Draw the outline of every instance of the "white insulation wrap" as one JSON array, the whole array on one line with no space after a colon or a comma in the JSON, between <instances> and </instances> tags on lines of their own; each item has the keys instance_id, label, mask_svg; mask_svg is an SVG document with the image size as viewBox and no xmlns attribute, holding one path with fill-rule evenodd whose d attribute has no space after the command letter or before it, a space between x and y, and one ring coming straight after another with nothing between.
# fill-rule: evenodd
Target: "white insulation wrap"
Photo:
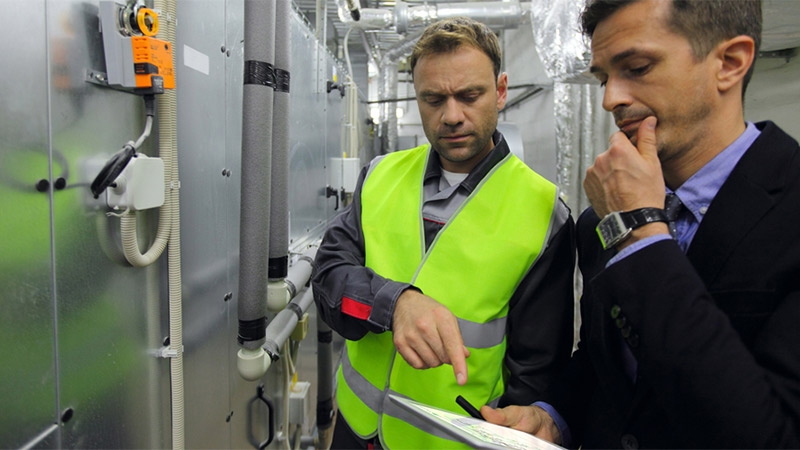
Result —
<instances>
[{"instance_id":1,"label":"white insulation wrap","mask_svg":"<svg viewBox=\"0 0 800 450\"><path fill-rule=\"evenodd\" d=\"M557 155L556 159L557 181L562 197L573 211L581 211L589 206L582 188L582 180L586 170L593 162L597 153L605 148L595 148L605 143L605 138L597 135L596 130L604 130L614 125L610 116L601 107L602 94L596 81L588 72L591 55L588 41L580 31L580 14L583 8L583 2L572 0L531 0L531 21L535 46L547 75L554 83L554 107Z\"/></svg>"},{"instance_id":2,"label":"white insulation wrap","mask_svg":"<svg viewBox=\"0 0 800 450\"><path fill-rule=\"evenodd\" d=\"M583 2L572 0L531 0L531 21L535 46L544 65L546 74L553 80L559 82L576 82L581 83L590 81L591 77L586 74L590 59L590 53L588 41L581 35L579 17L583 6Z\"/></svg>"}]
</instances>

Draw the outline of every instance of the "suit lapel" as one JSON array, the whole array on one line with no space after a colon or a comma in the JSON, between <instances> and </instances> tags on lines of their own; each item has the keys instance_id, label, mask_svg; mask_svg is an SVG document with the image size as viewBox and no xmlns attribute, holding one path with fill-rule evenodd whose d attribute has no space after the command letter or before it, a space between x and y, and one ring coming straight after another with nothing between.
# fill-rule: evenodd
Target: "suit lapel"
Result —
<instances>
[{"instance_id":1,"label":"suit lapel","mask_svg":"<svg viewBox=\"0 0 800 450\"><path fill-rule=\"evenodd\" d=\"M774 205L787 181L782 168L787 167L793 152L786 150L792 148L791 139L770 122L766 122L761 134L741 159L712 202L687 252L687 256L708 287L716 279L733 249Z\"/></svg>"},{"instance_id":2,"label":"suit lapel","mask_svg":"<svg viewBox=\"0 0 800 450\"><path fill-rule=\"evenodd\" d=\"M707 287L712 285L733 250L776 203L786 184L791 181L786 178L785 169L796 156L797 146L795 141L770 122L756 124L763 132L741 159L712 202L687 252L687 256ZM650 404L653 396L652 388L638 385L624 390L625 396L632 395L632 402L627 417L628 422ZM603 330L603 334L616 334L614 330Z\"/></svg>"}]
</instances>

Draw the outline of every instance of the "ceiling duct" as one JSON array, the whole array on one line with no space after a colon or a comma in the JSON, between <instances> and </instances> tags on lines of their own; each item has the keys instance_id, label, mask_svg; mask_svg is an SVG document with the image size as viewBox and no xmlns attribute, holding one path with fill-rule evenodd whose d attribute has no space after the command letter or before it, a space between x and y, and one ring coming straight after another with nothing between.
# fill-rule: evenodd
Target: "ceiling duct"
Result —
<instances>
[{"instance_id":1,"label":"ceiling duct","mask_svg":"<svg viewBox=\"0 0 800 450\"><path fill-rule=\"evenodd\" d=\"M501 29L514 28L528 18L518 0L507 1L436 3L411 6L406 2L398 1L393 9L369 8L361 8L353 6L354 0L337 0L338 12L339 19L347 26L366 30L379 30L390 29L400 34L404 34L413 29L426 26L437 20L450 17L463 16L469 17L481 22L493 29Z\"/></svg>"}]
</instances>

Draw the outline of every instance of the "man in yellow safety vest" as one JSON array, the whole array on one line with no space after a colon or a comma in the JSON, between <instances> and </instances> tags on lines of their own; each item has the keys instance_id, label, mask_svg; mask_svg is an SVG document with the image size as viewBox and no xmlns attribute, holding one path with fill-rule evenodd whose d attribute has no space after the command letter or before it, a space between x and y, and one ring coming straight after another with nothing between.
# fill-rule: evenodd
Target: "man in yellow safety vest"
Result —
<instances>
[{"instance_id":1,"label":"man in yellow safety vest","mask_svg":"<svg viewBox=\"0 0 800 450\"><path fill-rule=\"evenodd\" d=\"M337 400L339 411L332 448L449 448L463 446L400 409L387 396L398 395L449 410L461 411L454 399L461 394L474 405L506 405L534 400L569 358L573 336L573 275L575 260L574 223L554 184L541 177L511 153L503 135L496 130L498 115L507 99L508 76L500 72L501 58L497 36L483 24L461 17L433 23L421 36L409 60L427 144L380 156L364 166L351 204L331 222L318 251L313 286L316 303L324 321L347 340L338 373Z\"/></svg>"}]
</instances>

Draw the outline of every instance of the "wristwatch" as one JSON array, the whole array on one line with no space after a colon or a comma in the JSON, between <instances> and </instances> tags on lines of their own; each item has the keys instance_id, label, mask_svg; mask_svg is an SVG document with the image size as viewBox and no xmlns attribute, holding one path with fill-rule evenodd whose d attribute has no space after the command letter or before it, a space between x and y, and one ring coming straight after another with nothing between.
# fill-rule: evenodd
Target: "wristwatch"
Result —
<instances>
[{"instance_id":1,"label":"wristwatch","mask_svg":"<svg viewBox=\"0 0 800 450\"><path fill-rule=\"evenodd\" d=\"M632 230L649 223L656 222L669 222L666 213L663 209L648 207L625 212L618 211L610 213L603 218L596 227L596 231L605 250L614 246L628 238Z\"/></svg>"}]
</instances>

